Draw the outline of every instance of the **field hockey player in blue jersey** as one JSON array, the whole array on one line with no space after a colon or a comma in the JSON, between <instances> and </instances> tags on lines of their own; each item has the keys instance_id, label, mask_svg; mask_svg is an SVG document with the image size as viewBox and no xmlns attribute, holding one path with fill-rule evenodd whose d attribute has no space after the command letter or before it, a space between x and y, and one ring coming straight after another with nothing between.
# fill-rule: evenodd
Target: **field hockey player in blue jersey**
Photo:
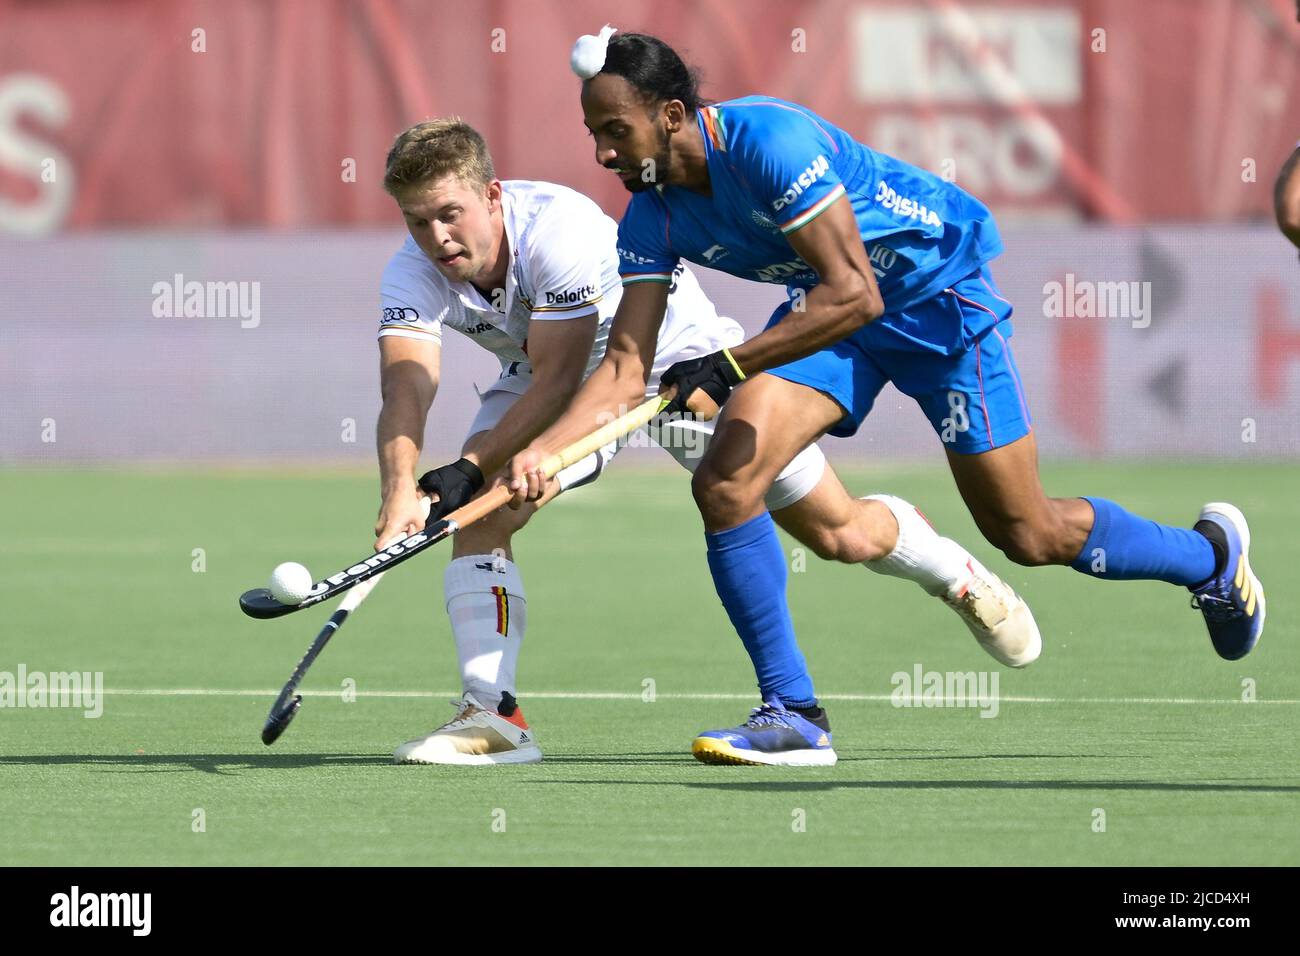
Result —
<instances>
[{"instance_id":1,"label":"field hockey player in blue jersey","mask_svg":"<svg viewBox=\"0 0 1300 956\"><path fill-rule=\"evenodd\" d=\"M786 596L784 558L762 496L775 475L801 450L824 434L849 437L861 426L886 381L918 402L940 440L959 491L983 535L1013 561L1024 566L1063 565L1105 580L1157 579L1189 590L1219 656L1233 661L1248 653L1260 639L1265 617L1264 593L1249 563L1249 531L1241 511L1227 503L1206 504L1190 529L1161 525L1100 497L1049 497L1040 484L1029 406L1009 345L1012 306L1000 293L988 267L1003 246L989 208L956 184L870 148L804 106L758 94L707 105L699 96L695 75L672 49L655 37L607 29L576 44L571 65L582 79L581 104L597 162L617 174L632 195L617 232L623 294L604 359L560 419L511 462L511 482L519 501L541 494L540 460L643 393L673 269L681 259L750 280L785 285L788 296L760 334L733 348L676 363L659 377L662 390L675 389L669 413L722 407L713 439L692 480L705 527L710 570L723 605L755 661L797 662ZM700 734L693 747L697 757L710 762L780 763L769 756L815 747L816 731L806 716L817 711L810 678L791 672L759 679L764 702L744 725Z\"/></svg>"}]
</instances>

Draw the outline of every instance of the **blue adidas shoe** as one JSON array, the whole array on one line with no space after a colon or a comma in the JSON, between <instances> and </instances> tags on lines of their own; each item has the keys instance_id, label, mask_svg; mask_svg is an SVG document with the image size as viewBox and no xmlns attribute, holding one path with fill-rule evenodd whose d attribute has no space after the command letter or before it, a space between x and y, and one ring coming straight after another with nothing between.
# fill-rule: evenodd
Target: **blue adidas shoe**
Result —
<instances>
[{"instance_id":1,"label":"blue adidas shoe","mask_svg":"<svg viewBox=\"0 0 1300 956\"><path fill-rule=\"evenodd\" d=\"M1248 557L1250 535L1244 516L1236 507L1225 503L1211 503L1204 506L1194 528L1221 547L1226 557L1218 574L1193 591L1192 604L1202 612L1213 644L1218 654L1228 660L1236 660L1248 654L1260 640L1265 620L1265 596L1259 581L1250 567Z\"/></svg>"},{"instance_id":2,"label":"blue adidas shoe","mask_svg":"<svg viewBox=\"0 0 1300 956\"><path fill-rule=\"evenodd\" d=\"M746 722L738 727L702 732L693 742L692 753L700 762L716 764L773 765L792 766L830 766L836 763L837 757L831 746L829 723L823 708L819 717L811 720L786 708L778 701L772 701L754 709Z\"/></svg>"}]
</instances>

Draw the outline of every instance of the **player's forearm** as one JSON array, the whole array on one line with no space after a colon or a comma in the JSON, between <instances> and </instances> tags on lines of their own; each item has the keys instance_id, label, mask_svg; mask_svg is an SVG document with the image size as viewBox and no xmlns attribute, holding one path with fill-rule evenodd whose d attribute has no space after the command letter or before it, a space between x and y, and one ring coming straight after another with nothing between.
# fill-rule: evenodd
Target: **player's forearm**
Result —
<instances>
[{"instance_id":1,"label":"player's forearm","mask_svg":"<svg viewBox=\"0 0 1300 956\"><path fill-rule=\"evenodd\" d=\"M544 380L535 379L533 384L510 408L495 426L465 452L465 457L474 462L485 476L495 473L515 454L526 447L549 427L555 424L576 392L576 387L565 383L549 384Z\"/></svg>"},{"instance_id":2,"label":"player's forearm","mask_svg":"<svg viewBox=\"0 0 1300 956\"><path fill-rule=\"evenodd\" d=\"M377 424L377 446L382 494L386 496L396 489L415 485L414 473L418 463L429 405L416 395L410 394L394 393L385 396Z\"/></svg>"},{"instance_id":3,"label":"player's forearm","mask_svg":"<svg viewBox=\"0 0 1300 956\"><path fill-rule=\"evenodd\" d=\"M835 287L824 284L814 287L803 299L803 309L792 309L780 322L729 351L736 363L747 376L808 356L840 341L883 314L883 304L867 283L849 282Z\"/></svg>"},{"instance_id":4,"label":"player's forearm","mask_svg":"<svg viewBox=\"0 0 1300 956\"><path fill-rule=\"evenodd\" d=\"M645 392L646 374L637 371L636 363L626 362L620 363L612 356L608 354L578 391L562 415L531 443L553 453L589 434L643 400Z\"/></svg>"}]
</instances>

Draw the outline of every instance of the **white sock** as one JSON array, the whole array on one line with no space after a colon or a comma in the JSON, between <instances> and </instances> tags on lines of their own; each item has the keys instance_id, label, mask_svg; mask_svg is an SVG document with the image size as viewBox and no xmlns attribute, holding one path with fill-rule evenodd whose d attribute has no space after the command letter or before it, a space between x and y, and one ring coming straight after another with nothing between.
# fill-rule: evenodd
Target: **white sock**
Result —
<instances>
[{"instance_id":1,"label":"white sock","mask_svg":"<svg viewBox=\"0 0 1300 956\"><path fill-rule=\"evenodd\" d=\"M460 665L463 688L487 708L497 710L504 692L515 694L516 667L526 624L526 600L518 568L513 562L497 555L487 554L456 558L448 565L444 578L446 604Z\"/></svg>"},{"instance_id":2,"label":"white sock","mask_svg":"<svg viewBox=\"0 0 1300 956\"><path fill-rule=\"evenodd\" d=\"M869 495L863 500L875 500L884 503L894 515L898 524L898 541L893 551L883 558L861 562L869 569L877 573L912 580L930 595L942 595L958 589L973 575L967 563L973 557L960 545L951 539L940 536L916 507L901 499L890 495Z\"/></svg>"}]
</instances>

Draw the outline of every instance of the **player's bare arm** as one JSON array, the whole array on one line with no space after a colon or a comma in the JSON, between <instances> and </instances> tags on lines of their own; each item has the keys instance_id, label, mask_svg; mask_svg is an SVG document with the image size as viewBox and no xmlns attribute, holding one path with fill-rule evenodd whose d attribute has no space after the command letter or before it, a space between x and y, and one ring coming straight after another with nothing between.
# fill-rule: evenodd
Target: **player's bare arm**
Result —
<instances>
[{"instance_id":1,"label":"player's bare arm","mask_svg":"<svg viewBox=\"0 0 1300 956\"><path fill-rule=\"evenodd\" d=\"M381 484L381 506L375 528L376 546L396 535L410 533L424 526L423 512L420 503L421 494L414 476L420 453L428 412L436 394L439 374L440 346L436 341L392 336L380 337L380 381L383 401L377 425L377 446Z\"/></svg>"},{"instance_id":2,"label":"player's bare arm","mask_svg":"<svg viewBox=\"0 0 1300 956\"><path fill-rule=\"evenodd\" d=\"M570 319L531 322L528 341L528 354L532 368L532 383L519 401L512 405L495 427L470 439L462 454L477 466L484 475L491 475L504 466L511 456L525 447L557 419L580 388L583 374L596 337L598 315L593 309L589 314Z\"/></svg>"},{"instance_id":3,"label":"player's bare arm","mask_svg":"<svg viewBox=\"0 0 1300 956\"><path fill-rule=\"evenodd\" d=\"M577 393L563 415L510 461L507 478L516 494L514 505L539 498L546 488L540 468L541 462L547 455L581 437L619 414L621 409L641 402L653 362L658 333L664 318L669 292L667 283L641 282L626 286L612 325L605 356Z\"/></svg>"},{"instance_id":4,"label":"player's bare arm","mask_svg":"<svg viewBox=\"0 0 1300 956\"><path fill-rule=\"evenodd\" d=\"M813 354L841 340L885 313L884 304L862 242L851 204L847 197L841 197L822 214L787 236L793 250L818 273L821 282L807 293L802 310L796 308L782 321L731 350L731 354L746 376Z\"/></svg>"},{"instance_id":5,"label":"player's bare arm","mask_svg":"<svg viewBox=\"0 0 1300 956\"><path fill-rule=\"evenodd\" d=\"M688 410L712 414L726 401L731 389L752 375L816 353L849 336L885 313L883 300L858 232L855 216L848 198L841 197L822 214L788 236L792 247L817 272L820 282L795 303L783 320L736 347L672 365L661 377L661 391L673 386L679 397L668 406L668 412Z\"/></svg>"},{"instance_id":6,"label":"player's bare arm","mask_svg":"<svg viewBox=\"0 0 1300 956\"><path fill-rule=\"evenodd\" d=\"M1275 183L1274 197L1275 213L1278 225L1285 236L1296 246L1300 248L1300 146L1290 154L1283 166Z\"/></svg>"}]
</instances>

